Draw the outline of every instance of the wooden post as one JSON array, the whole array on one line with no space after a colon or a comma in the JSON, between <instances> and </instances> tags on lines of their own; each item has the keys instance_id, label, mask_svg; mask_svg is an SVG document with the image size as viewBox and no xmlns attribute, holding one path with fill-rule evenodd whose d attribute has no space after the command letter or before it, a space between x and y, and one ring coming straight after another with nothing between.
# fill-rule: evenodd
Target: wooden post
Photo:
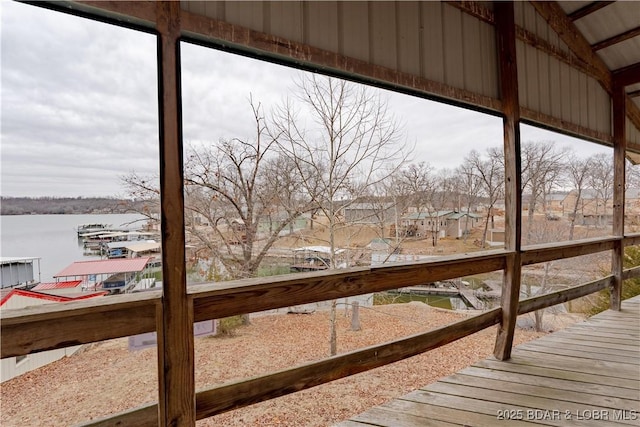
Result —
<instances>
[{"instance_id":1,"label":"wooden post","mask_svg":"<svg viewBox=\"0 0 640 427\"><path fill-rule=\"evenodd\" d=\"M495 1L494 7L500 76L500 82L503 112L505 171L505 249L511 252L507 259L503 277L503 283L501 299L502 317L495 343L494 354L497 359L504 360L510 358L517 316L521 275L521 226L522 222L521 195L520 126L520 119L516 57L516 40L513 2Z\"/></svg>"},{"instance_id":2,"label":"wooden post","mask_svg":"<svg viewBox=\"0 0 640 427\"><path fill-rule=\"evenodd\" d=\"M359 331L361 330L361 326L359 318L359 302L355 300L352 304L352 310L351 327L351 331Z\"/></svg>"},{"instance_id":3,"label":"wooden post","mask_svg":"<svg viewBox=\"0 0 640 427\"><path fill-rule=\"evenodd\" d=\"M612 97L613 111L614 177L613 206L613 235L620 238L615 244L612 254L612 271L613 277L610 302L610 309L619 311L621 308L622 276L623 270L624 248L622 240L624 236L624 216L625 194L625 174L626 128L626 96L624 86L614 80Z\"/></svg>"},{"instance_id":4,"label":"wooden post","mask_svg":"<svg viewBox=\"0 0 640 427\"><path fill-rule=\"evenodd\" d=\"M158 58L159 113L160 131L160 176L162 252L163 290L161 322L158 326L159 426L195 426L195 414L194 344L193 339L193 309L186 292L185 247L182 138L181 119L180 52L180 2L157 2L157 22L159 35Z\"/></svg>"}]
</instances>

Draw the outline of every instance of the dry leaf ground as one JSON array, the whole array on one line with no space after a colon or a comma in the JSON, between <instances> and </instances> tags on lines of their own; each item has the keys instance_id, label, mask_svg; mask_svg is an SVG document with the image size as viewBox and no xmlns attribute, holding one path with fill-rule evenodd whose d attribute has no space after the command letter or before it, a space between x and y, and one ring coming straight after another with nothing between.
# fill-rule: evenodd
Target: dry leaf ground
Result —
<instances>
[{"instance_id":1,"label":"dry leaf ground","mask_svg":"<svg viewBox=\"0 0 640 427\"><path fill-rule=\"evenodd\" d=\"M128 351L126 338L88 345L82 352L3 383L0 387L0 423L3 427L18 426L56 426L71 425L130 409L145 403L157 401L156 349L152 348L133 352ZM491 328L425 354L314 388L199 421L198 426L326 426L349 417L457 371L492 353L496 330ZM266 373L323 358L328 354L328 312L316 312L312 314L285 314L254 317L252 325L238 329L233 337L209 337L196 339L196 390L232 380ZM338 352L344 352L435 328L458 320L467 315L433 308L421 303L411 303L360 308L362 331L350 332L350 321L341 310L338 317ZM516 344L533 339L543 334L517 329Z\"/></svg>"}]
</instances>

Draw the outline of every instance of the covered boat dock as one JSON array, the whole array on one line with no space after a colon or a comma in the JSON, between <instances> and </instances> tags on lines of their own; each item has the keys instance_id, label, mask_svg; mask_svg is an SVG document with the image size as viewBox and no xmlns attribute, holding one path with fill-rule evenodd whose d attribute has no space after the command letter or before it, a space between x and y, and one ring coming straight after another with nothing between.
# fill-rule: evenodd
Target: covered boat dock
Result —
<instances>
[{"instance_id":1,"label":"covered boat dock","mask_svg":"<svg viewBox=\"0 0 640 427\"><path fill-rule=\"evenodd\" d=\"M151 258L146 256L145 258L110 259L104 260L81 261L73 263L53 276L55 279L64 278L68 279L71 278L82 280L82 286L83 290L106 290L112 293L119 293L124 292L131 288L135 287L137 281L142 280L144 273Z\"/></svg>"}]
</instances>

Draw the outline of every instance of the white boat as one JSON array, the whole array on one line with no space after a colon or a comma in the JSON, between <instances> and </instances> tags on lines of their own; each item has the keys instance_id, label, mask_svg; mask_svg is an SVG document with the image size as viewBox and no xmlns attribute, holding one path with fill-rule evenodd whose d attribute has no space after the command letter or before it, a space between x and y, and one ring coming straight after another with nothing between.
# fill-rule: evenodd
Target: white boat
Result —
<instances>
[{"instance_id":1,"label":"white boat","mask_svg":"<svg viewBox=\"0 0 640 427\"><path fill-rule=\"evenodd\" d=\"M91 233L110 231L112 228L112 224L96 223L89 223L85 224L81 224L77 226L76 230L79 237L83 237L83 235Z\"/></svg>"}]
</instances>

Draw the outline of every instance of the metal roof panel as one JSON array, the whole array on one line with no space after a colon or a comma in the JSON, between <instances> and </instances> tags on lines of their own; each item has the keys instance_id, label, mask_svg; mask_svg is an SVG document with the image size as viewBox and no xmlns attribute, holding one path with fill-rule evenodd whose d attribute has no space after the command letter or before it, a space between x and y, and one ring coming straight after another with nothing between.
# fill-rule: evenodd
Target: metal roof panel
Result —
<instances>
[{"instance_id":1,"label":"metal roof panel","mask_svg":"<svg viewBox=\"0 0 640 427\"><path fill-rule=\"evenodd\" d=\"M110 274L128 272L139 272L143 270L151 258L147 257L144 258L116 259L85 261L75 262L52 277L62 277L81 276L97 274Z\"/></svg>"},{"instance_id":2,"label":"metal roof panel","mask_svg":"<svg viewBox=\"0 0 640 427\"><path fill-rule=\"evenodd\" d=\"M80 280L75 280L71 281L49 282L40 283L31 290L38 291L48 290L55 289L62 289L73 288L78 286L83 282Z\"/></svg>"}]
</instances>

